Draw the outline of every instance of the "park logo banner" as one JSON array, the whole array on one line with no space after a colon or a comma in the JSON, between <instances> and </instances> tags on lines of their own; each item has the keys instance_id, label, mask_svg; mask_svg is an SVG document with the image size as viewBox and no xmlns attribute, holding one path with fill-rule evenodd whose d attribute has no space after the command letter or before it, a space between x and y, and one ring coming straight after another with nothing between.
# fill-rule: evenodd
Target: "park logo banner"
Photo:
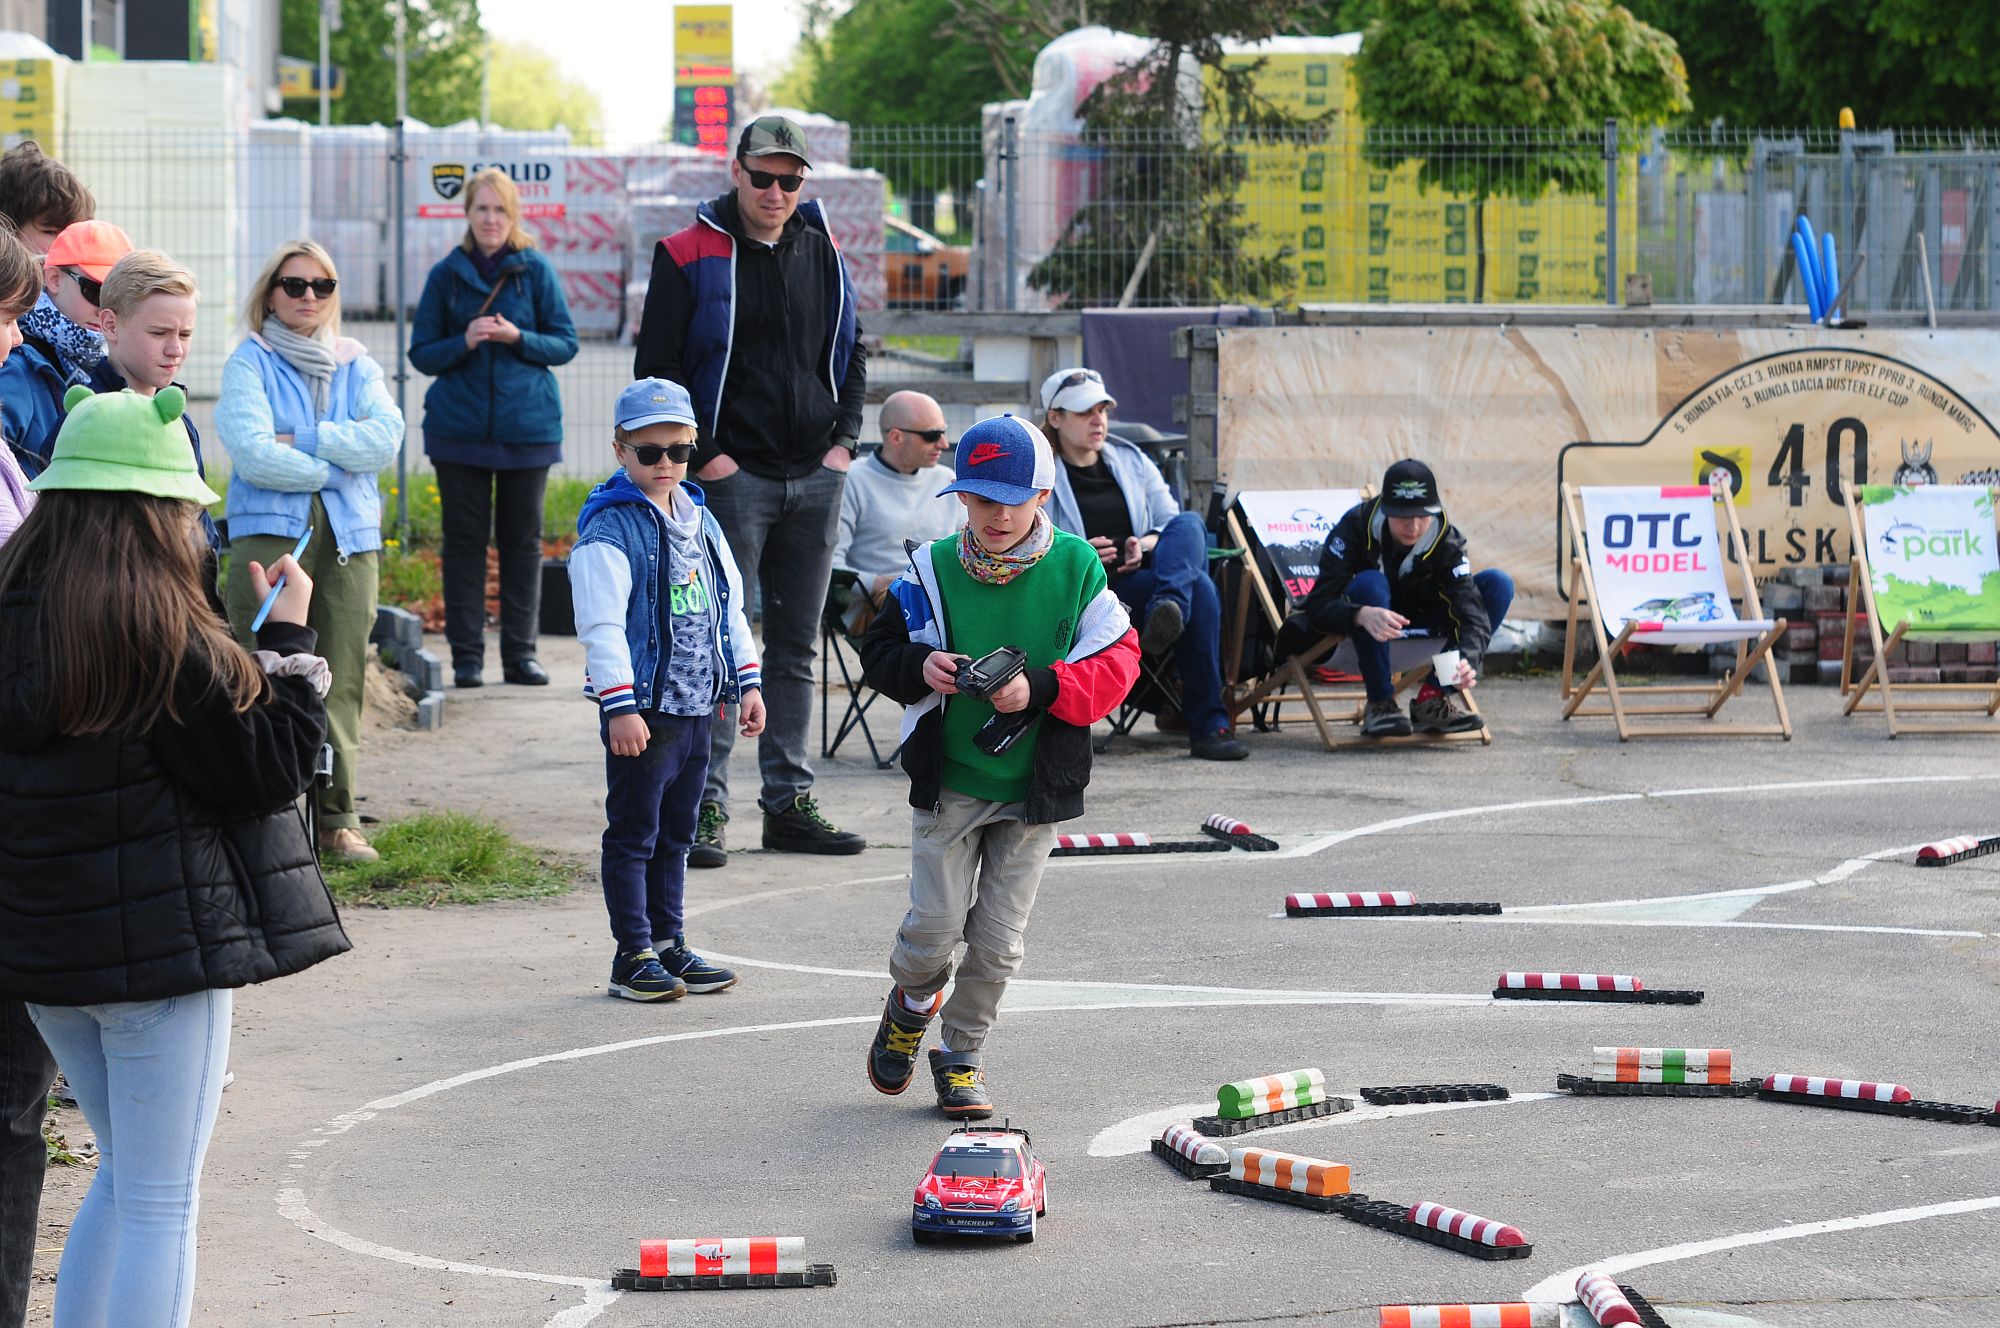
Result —
<instances>
[{"instance_id":1,"label":"park logo banner","mask_svg":"<svg viewBox=\"0 0 2000 1328\"><path fill-rule=\"evenodd\" d=\"M1642 631L1669 633L1675 642L1734 641L1742 638L1726 579L1712 492L1705 486L1603 487L1581 489L1592 573L1605 621L1613 626L1629 621L1640 623Z\"/></svg>"},{"instance_id":2,"label":"park logo banner","mask_svg":"<svg viewBox=\"0 0 2000 1328\"><path fill-rule=\"evenodd\" d=\"M1342 515L1362 500L1361 491L1353 489L1325 490L1268 490L1239 492L1238 499L1250 535L1266 555L1294 605L1301 603L1316 584L1322 550L1332 529Z\"/></svg>"},{"instance_id":3,"label":"park logo banner","mask_svg":"<svg viewBox=\"0 0 2000 1328\"><path fill-rule=\"evenodd\" d=\"M1857 490L1867 536L1870 573L1881 620L1888 625L1906 620L1912 631L1930 633L1956 631L1990 634L2000 631L2000 549L1996 549L1993 493L1987 486L1944 487L1864 486Z\"/></svg>"}]
</instances>

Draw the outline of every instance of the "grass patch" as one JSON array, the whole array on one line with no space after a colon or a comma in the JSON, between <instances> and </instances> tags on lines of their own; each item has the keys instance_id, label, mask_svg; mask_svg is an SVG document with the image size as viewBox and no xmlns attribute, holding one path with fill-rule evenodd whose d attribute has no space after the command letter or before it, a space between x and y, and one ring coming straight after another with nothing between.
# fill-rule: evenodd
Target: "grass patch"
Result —
<instances>
[{"instance_id":1,"label":"grass patch","mask_svg":"<svg viewBox=\"0 0 2000 1328\"><path fill-rule=\"evenodd\" d=\"M388 907L434 907L441 904L475 904L493 900L547 897L568 892L575 873L565 864L536 852L491 823L458 813L427 813L385 825L370 838L382 859L374 864L327 863L326 877L335 896L342 904Z\"/></svg>"},{"instance_id":2,"label":"grass patch","mask_svg":"<svg viewBox=\"0 0 2000 1328\"><path fill-rule=\"evenodd\" d=\"M543 533L545 540L567 544L575 539L578 518L582 506L598 481L568 476L550 475L545 492Z\"/></svg>"}]
</instances>

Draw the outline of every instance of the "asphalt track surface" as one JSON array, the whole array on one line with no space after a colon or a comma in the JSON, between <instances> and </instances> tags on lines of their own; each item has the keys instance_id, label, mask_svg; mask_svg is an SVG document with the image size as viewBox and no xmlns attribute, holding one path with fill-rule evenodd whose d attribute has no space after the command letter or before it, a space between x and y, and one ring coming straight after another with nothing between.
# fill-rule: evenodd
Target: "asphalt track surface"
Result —
<instances>
[{"instance_id":1,"label":"asphalt track surface","mask_svg":"<svg viewBox=\"0 0 2000 1328\"><path fill-rule=\"evenodd\" d=\"M207 1175L197 1323L564 1325L870 1323L1373 1325L1378 1304L1567 1298L1580 1266L1613 1267L1678 1325L1879 1325L2000 1321L2000 1130L1747 1101L1601 1100L1550 1096L1557 1071L1587 1073L1592 1045L1731 1047L1739 1075L1787 1072L1898 1081L1927 1098L1992 1106L2000 1092L2000 856L1927 871L1909 865L1918 842L2000 829L1994 738L1885 740L1880 726L1842 722L1824 689L1793 692L1798 740L1618 744L1607 725L1559 724L1551 681L1498 681L1482 689L1496 745L1322 754L1303 729L1253 738L1255 757L1234 767L1192 764L1172 740L1148 733L1100 759L1089 814L1070 828L1193 839L1202 816L1223 810L1282 840L1283 851L1053 862L1032 919L1027 962L987 1052L999 1112L1031 1130L1051 1175L1051 1211L1036 1243L915 1247L908 1228L910 1192L946 1131L922 1079L893 1100L867 1086L862 1057L886 988L886 951L905 905L906 784L848 757L822 765L821 801L880 845L845 860L744 853L691 881L692 938L744 972L737 990L654 1008L606 999L602 905L587 886L566 901L430 914L354 913L355 955L241 998L232 1087ZM1361 1110L1246 1140L1349 1164L1357 1190L1410 1203L1431 1199L1521 1227L1534 1257L1491 1264L1322 1215L1210 1192L1143 1151L1164 1123L1209 1109L1226 1079L1317 1065L1332 1087L1466 1081L1508 1084L1518 1100L1431 1111ZM604 1281L648 1236L805 1235L809 1258L837 1266L834 1289L614 1295ZM1488 993L1506 969L1622 973L1707 994L1696 1007L1494 1002ZM1286 920L1287 891L1411 889L1423 900L1499 900L1502 917ZM583 724L537 759L548 794L543 839L575 841L592 822L598 757ZM492 688L455 706L452 724L529 725L531 708L575 703Z\"/></svg>"}]
</instances>

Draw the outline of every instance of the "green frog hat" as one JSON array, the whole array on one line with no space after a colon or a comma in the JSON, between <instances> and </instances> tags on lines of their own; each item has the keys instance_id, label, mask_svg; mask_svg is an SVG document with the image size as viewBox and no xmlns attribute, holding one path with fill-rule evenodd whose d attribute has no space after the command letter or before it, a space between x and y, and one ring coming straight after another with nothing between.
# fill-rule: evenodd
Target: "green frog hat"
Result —
<instances>
[{"instance_id":1,"label":"green frog hat","mask_svg":"<svg viewBox=\"0 0 2000 1328\"><path fill-rule=\"evenodd\" d=\"M84 385L75 385L63 397L67 415L60 428L49 466L27 486L31 491L76 490L136 493L209 505L219 498L200 477L183 419L187 398L180 387L168 386L149 398L128 390L99 394Z\"/></svg>"}]
</instances>

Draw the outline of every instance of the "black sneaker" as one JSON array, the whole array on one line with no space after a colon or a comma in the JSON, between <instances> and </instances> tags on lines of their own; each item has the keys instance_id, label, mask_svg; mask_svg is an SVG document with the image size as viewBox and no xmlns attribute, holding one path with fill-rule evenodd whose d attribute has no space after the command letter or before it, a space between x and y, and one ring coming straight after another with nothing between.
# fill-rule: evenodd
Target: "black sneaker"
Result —
<instances>
[{"instance_id":1,"label":"black sneaker","mask_svg":"<svg viewBox=\"0 0 2000 1328\"><path fill-rule=\"evenodd\" d=\"M1183 632L1185 623L1184 613L1178 601L1162 597L1152 605L1141 633L1140 642L1142 652L1149 655L1160 655L1175 644Z\"/></svg>"},{"instance_id":2,"label":"black sneaker","mask_svg":"<svg viewBox=\"0 0 2000 1328\"><path fill-rule=\"evenodd\" d=\"M985 1120L993 1114L992 1099L983 1086L982 1055L977 1052L948 1052L941 1049L931 1049L929 1055L940 1110L949 1119Z\"/></svg>"},{"instance_id":3,"label":"black sneaker","mask_svg":"<svg viewBox=\"0 0 2000 1328\"><path fill-rule=\"evenodd\" d=\"M942 992L933 996L928 1013L917 1014L906 1007L900 987L892 987L868 1055L868 1073L871 1084L881 1093L897 1096L906 1090L914 1074L915 1058L926 1028L943 1003Z\"/></svg>"},{"instance_id":4,"label":"black sneaker","mask_svg":"<svg viewBox=\"0 0 2000 1328\"><path fill-rule=\"evenodd\" d=\"M703 801L700 806L696 838L687 856L687 866L694 868L713 868L725 865L727 858L724 827L729 819L721 804L711 801Z\"/></svg>"},{"instance_id":5,"label":"black sneaker","mask_svg":"<svg viewBox=\"0 0 2000 1328\"><path fill-rule=\"evenodd\" d=\"M765 810L762 839L763 847L768 850L819 855L848 855L861 853L867 847L864 838L857 834L841 831L823 816L810 796L801 794L790 807L780 812Z\"/></svg>"},{"instance_id":6,"label":"black sneaker","mask_svg":"<svg viewBox=\"0 0 2000 1328\"><path fill-rule=\"evenodd\" d=\"M659 965L684 985L686 991L699 994L720 991L735 985L738 980L736 972L707 961L686 947L684 936L676 934L669 946L658 953Z\"/></svg>"},{"instance_id":7,"label":"black sneaker","mask_svg":"<svg viewBox=\"0 0 2000 1328\"><path fill-rule=\"evenodd\" d=\"M1373 737L1394 737L1409 736L1412 732L1411 722L1394 698L1382 700L1371 700L1367 702L1361 727L1362 736Z\"/></svg>"},{"instance_id":8,"label":"black sneaker","mask_svg":"<svg viewBox=\"0 0 2000 1328\"><path fill-rule=\"evenodd\" d=\"M687 990L681 981L670 974L663 968L655 951L649 947L620 954L615 957L607 989L609 995L637 1001L665 1001L681 998Z\"/></svg>"},{"instance_id":9,"label":"black sneaker","mask_svg":"<svg viewBox=\"0 0 2000 1328\"><path fill-rule=\"evenodd\" d=\"M1245 759L1249 754L1249 749L1228 730L1224 729L1213 734L1190 739L1190 751L1193 758L1215 761L1231 761Z\"/></svg>"},{"instance_id":10,"label":"black sneaker","mask_svg":"<svg viewBox=\"0 0 2000 1328\"><path fill-rule=\"evenodd\" d=\"M1413 700L1410 706L1410 719L1415 732L1429 734L1449 734L1479 730L1482 726L1482 720L1464 705L1455 691L1443 691L1434 698Z\"/></svg>"}]
</instances>

